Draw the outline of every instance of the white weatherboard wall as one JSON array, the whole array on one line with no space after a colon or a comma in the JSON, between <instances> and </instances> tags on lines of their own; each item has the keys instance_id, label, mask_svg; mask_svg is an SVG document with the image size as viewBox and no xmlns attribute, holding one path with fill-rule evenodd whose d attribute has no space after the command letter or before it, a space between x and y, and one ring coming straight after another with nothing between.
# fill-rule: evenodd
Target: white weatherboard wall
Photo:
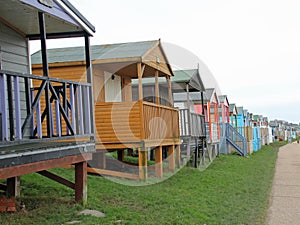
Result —
<instances>
[{"instance_id":1,"label":"white weatherboard wall","mask_svg":"<svg viewBox=\"0 0 300 225\"><path fill-rule=\"evenodd\" d=\"M122 100L122 96L121 81L121 77L117 75L114 75L114 79L112 79L112 74L108 72L104 72L105 84L105 101L108 102L121 102Z\"/></svg>"}]
</instances>

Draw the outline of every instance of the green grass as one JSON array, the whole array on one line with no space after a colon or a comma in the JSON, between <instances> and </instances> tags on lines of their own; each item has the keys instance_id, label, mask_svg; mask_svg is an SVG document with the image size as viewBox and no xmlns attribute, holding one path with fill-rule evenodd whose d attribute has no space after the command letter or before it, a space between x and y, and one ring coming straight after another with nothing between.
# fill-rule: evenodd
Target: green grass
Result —
<instances>
[{"instance_id":1,"label":"green grass","mask_svg":"<svg viewBox=\"0 0 300 225\"><path fill-rule=\"evenodd\" d=\"M264 224L265 215L267 210L275 163L277 156L277 148L282 144L276 143L272 146L264 146L262 150L253 154L247 158L240 157L236 155L222 155L218 158L204 171L200 172L196 169L186 167L182 169L175 175L159 184L140 187L124 186L101 177L89 176L88 204L85 208L99 210L106 214L106 218L96 218L89 216L77 216L78 211L85 207L72 201L74 194L72 190L48 180L36 174L27 175L22 177L22 196L18 201L22 201L27 206L25 211L12 214L0 214L0 224L64 224L69 221L80 220L84 224L206 224ZM54 169L55 172L69 179L73 180L73 171L68 169ZM119 219L122 223L116 223Z\"/></svg>"}]
</instances>

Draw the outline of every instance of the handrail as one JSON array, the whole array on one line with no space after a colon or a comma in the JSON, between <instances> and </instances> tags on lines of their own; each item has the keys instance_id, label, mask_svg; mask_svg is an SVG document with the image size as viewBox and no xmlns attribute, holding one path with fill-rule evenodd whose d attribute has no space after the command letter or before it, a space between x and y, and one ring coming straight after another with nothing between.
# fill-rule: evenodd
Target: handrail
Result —
<instances>
[{"instance_id":1,"label":"handrail","mask_svg":"<svg viewBox=\"0 0 300 225\"><path fill-rule=\"evenodd\" d=\"M31 79L43 81L43 80L52 82L65 83L80 85L91 87L91 84L86 82L78 82L70 80L58 79L60 78L47 77L38 75L23 73L16 72L12 71L4 70L0 70L0 75L5 74L16 77L19 77Z\"/></svg>"},{"instance_id":2,"label":"handrail","mask_svg":"<svg viewBox=\"0 0 300 225\"><path fill-rule=\"evenodd\" d=\"M146 105L159 108L163 108L168 110L179 111L178 108L171 107L159 104L157 104L141 100L139 101L142 101L143 105Z\"/></svg>"},{"instance_id":3,"label":"handrail","mask_svg":"<svg viewBox=\"0 0 300 225\"><path fill-rule=\"evenodd\" d=\"M226 123L225 122L226 128L226 138L233 144L235 148L239 151L245 156L247 155L247 141L245 137L241 134L233 127L230 124ZM242 146L238 143L238 142L242 142Z\"/></svg>"}]
</instances>

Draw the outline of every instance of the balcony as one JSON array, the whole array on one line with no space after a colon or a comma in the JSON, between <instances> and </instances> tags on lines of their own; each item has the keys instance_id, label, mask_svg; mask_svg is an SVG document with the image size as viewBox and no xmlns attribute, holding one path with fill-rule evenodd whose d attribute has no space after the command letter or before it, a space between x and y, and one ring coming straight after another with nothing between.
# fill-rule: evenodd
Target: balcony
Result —
<instances>
[{"instance_id":1,"label":"balcony","mask_svg":"<svg viewBox=\"0 0 300 225\"><path fill-rule=\"evenodd\" d=\"M97 149L107 149L105 150L120 148L132 148L144 146L145 147L157 146L172 145L179 143L179 113L177 109L165 106L155 104L143 101L138 101L134 102L106 103L98 103L95 105L96 131Z\"/></svg>"},{"instance_id":2,"label":"balcony","mask_svg":"<svg viewBox=\"0 0 300 225\"><path fill-rule=\"evenodd\" d=\"M94 150L94 136L92 126L92 122L91 107L89 103L89 94L90 84L67 81L58 79L0 70L0 77L1 121L0 148L1 152L0 159L1 168L39 162L39 161L55 159L72 156L81 156Z\"/></svg>"}]
</instances>

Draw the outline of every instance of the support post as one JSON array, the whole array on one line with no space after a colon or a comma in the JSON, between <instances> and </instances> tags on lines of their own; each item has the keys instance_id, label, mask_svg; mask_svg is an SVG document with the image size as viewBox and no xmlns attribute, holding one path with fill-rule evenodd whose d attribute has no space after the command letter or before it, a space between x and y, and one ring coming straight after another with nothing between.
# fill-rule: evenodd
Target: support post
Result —
<instances>
[{"instance_id":1,"label":"support post","mask_svg":"<svg viewBox=\"0 0 300 225\"><path fill-rule=\"evenodd\" d=\"M39 21L40 34L41 46L42 59L43 71L43 76L48 77L49 77L49 70L47 56L46 37L46 31L44 13L42 12L40 12L38 13ZM49 83L50 82L46 81L45 94L46 111L47 119L47 135L48 137L52 137L53 136L52 131L51 124L50 99Z\"/></svg>"},{"instance_id":2,"label":"support post","mask_svg":"<svg viewBox=\"0 0 300 225\"><path fill-rule=\"evenodd\" d=\"M90 133L94 136L90 138L93 140L95 140L95 129L94 110L94 100L93 83L92 64L91 60L90 43L90 38L88 34L86 33L84 37L85 37L85 48L86 62L87 78L87 82L92 85L88 89L89 96L88 101L89 102L88 106L90 110L89 113L90 113L89 117L90 131Z\"/></svg>"},{"instance_id":3,"label":"support post","mask_svg":"<svg viewBox=\"0 0 300 225\"><path fill-rule=\"evenodd\" d=\"M174 155L175 146L173 145L171 146L169 146L168 149L168 154L169 168L170 172L174 173L175 171L175 153Z\"/></svg>"},{"instance_id":4,"label":"support post","mask_svg":"<svg viewBox=\"0 0 300 225\"><path fill-rule=\"evenodd\" d=\"M124 160L124 150L120 150L118 151L117 152L117 156L119 161L123 162Z\"/></svg>"},{"instance_id":5,"label":"support post","mask_svg":"<svg viewBox=\"0 0 300 225\"><path fill-rule=\"evenodd\" d=\"M159 87L159 72L157 69L155 72L155 102L156 104L160 104L160 100Z\"/></svg>"},{"instance_id":6,"label":"support post","mask_svg":"<svg viewBox=\"0 0 300 225\"><path fill-rule=\"evenodd\" d=\"M82 162L75 164L75 201L78 202L82 201L85 205L87 201L87 162L85 161L83 162Z\"/></svg>"},{"instance_id":7,"label":"support post","mask_svg":"<svg viewBox=\"0 0 300 225\"><path fill-rule=\"evenodd\" d=\"M197 168L198 166L198 151L199 149L198 138L195 138L195 147L194 162L194 168Z\"/></svg>"},{"instance_id":8,"label":"support post","mask_svg":"<svg viewBox=\"0 0 300 225\"><path fill-rule=\"evenodd\" d=\"M179 159L181 159L180 146L181 145L177 145L176 147L175 145L175 163L177 168L180 168L181 164L181 160Z\"/></svg>"},{"instance_id":9,"label":"support post","mask_svg":"<svg viewBox=\"0 0 300 225\"><path fill-rule=\"evenodd\" d=\"M173 102L172 89L170 77L168 74L166 77L168 90L169 104L170 107L173 107Z\"/></svg>"},{"instance_id":10,"label":"support post","mask_svg":"<svg viewBox=\"0 0 300 225\"><path fill-rule=\"evenodd\" d=\"M155 173L157 178L162 178L163 176L163 163L162 150L162 146L159 146L155 148Z\"/></svg>"},{"instance_id":11,"label":"support post","mask_svg":"<svg viewBox=\"0 0 300 225\"><path fill-rule=\"evenodd\" d=\"M139 176L140 180L146 181L148 180L147 165L147 152L145 148L146 147L141 147L143 148L138 148L139 165Z\"/></svg>"},{"instance_id":12,"label":"support post","mask_svg":"<svg viewBox=\"0 0 300 225\"><path fill-rule=\"evenodd\" d=\"M14 198L20 196L20 177L11 177L13 178L8 178L7 181L7 185L6 192L7 198Z\"/></svg>"},{"instance_id":13,"label":"support post","mask_svg":"<svg viewBox=\"0 0 300 225\"><path fill-rule=\"evenodd\" d=\"M143 91L142 78L143 74L142 73L142 65L141 63L137 63L137 67L138 79L138 86L139 100L143 100Z\"/></svg>"}]
</instances>

